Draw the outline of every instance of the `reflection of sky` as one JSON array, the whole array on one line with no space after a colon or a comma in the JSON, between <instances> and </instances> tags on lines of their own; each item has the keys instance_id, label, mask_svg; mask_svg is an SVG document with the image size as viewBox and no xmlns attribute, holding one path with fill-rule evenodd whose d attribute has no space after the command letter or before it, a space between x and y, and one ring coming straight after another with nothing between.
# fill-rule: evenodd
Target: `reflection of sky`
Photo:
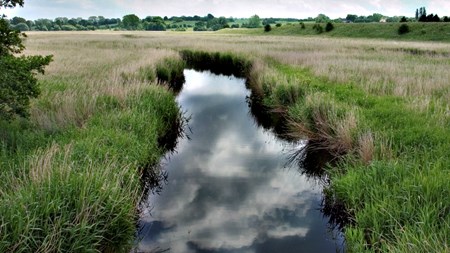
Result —
<instances>
[{"instance_id":1,"label":"reflection of sky","mask_svg":"<svg viewBox=\"0 0 450 253\"><path fill-rule=\"evenodd\" d=\"M186 83L177 101L192 119L189 123L191 129L190 140L183 139L178 146L178 152L171 157L166 166L169 176L169 183L160 195L151 196L149 200L152 206L151 215L142 218L143 229L141 234L143 238L139 246L140 250L147 251L154 249L170 249L170 252L283 252L335 252L334 243L327 237L326 222L317 208L320 201L320 187L303 176L298 171L284 168L283 144L270 133L257 128L249 115L245 97L248 93L242 79L219 76L187 70L185 71Z\"/></svg>"}]
</instances>

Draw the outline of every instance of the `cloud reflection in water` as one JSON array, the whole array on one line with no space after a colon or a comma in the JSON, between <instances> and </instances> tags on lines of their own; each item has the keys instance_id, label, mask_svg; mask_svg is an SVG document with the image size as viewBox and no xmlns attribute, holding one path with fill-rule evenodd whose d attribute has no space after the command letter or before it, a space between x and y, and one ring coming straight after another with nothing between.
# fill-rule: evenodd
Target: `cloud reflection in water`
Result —
<instances>
[{"instance_id":1,"label":"cloud reflection in water","mask_svg":"<svg viewBox=\"0 0 450 253\"><path fill-rule=\"evenodd\" d=\"M181 140L178 146L178 152L171 157L166 167L169 174L169 182L160 195L148 197L153 208L150 215L143 217L140 222L143 228L140 234L143 238L139 245L139 250L146 251L153 249L170 249L170 252L300 252L335 252L335 244L327 234L326 222L318 209L321 196L321 188L314 181L307 178L294 169L283 168L287 158L283 155L286 144L279 140L271 133L257 127L248 113L248 108L245 98L248 94L243 79L215 75L185 70L186 84L178 98L179 105L192 117L189 125L192 130L190 138Z\"/></svg>"}]
</instances>

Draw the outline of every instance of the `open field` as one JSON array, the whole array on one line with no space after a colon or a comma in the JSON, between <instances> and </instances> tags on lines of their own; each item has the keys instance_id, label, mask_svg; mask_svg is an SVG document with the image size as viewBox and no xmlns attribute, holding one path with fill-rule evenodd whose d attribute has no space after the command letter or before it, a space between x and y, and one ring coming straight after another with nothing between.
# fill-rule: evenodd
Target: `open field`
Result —
<instances>
[{"instance_id":1,"label":"open field","mask_svg":"<svg viewBox=\"0 0 450 253\"><path fill-rule=\"evenodd\" d=\"M272 24L272 31L265 33L263 28L257 29L228 29L221 31L223 33L257 35L264 35L305 36L331 37L348 38L362 38L383 39L407 41L435 41L450 42L450 23L434 23L412 22L406 23L334 23L334 28L331 32L326 32L325 29L326 24L319 24L323 28L323 32L319 34L315 28L314 30L315 23L304 23L304 28L298 23L291 23L285 24L281 27L276 27ZM410 32L405 34L399 35L398 30L402 24L406 24L409 28Z\"/></svg>"},{"instance_id":2,"label":"open field","mask_svg":"<svg viewBox=\"0 0 450 253\"><path fill-rule=\"evenodd\" d=\"M54 54L54 60L41 78L42 95L33 102L30 120L10 123L1 122L0 139L2 146L0 157L1 175L0 200L0 251L49 251L63 249L78 251L126 251L134 237L134 217L140 195L139 168L156 162L164 152L157 140L167 132L179 116L173 94L164 87L156 84L155 66L167 57L176 62L182 61L177 51L188 49L209 52L226 52L234 57L252 62L252 69L247 74L253 90L263 96L265 105L285 112L290 121L291 135L316 141L319 149L326 149L334 155L342 158L338 166L329 169L331 180L326 193L345 203L353 222L345 230L348 249L355 252L369 251L412 252L448 252L450 231L450 169L450 44L431 42L410 42L306 36L255 36L246 34L150 32L99 32L28 33L26 54Z\"/></svg>"}]
</instances>

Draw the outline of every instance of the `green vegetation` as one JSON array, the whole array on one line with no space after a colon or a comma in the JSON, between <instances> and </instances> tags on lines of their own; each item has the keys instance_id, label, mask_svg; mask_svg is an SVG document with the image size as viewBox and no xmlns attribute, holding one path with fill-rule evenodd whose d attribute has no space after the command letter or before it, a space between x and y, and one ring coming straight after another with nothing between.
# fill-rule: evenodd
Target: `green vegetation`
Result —
<instances>
[{"instance_id":1,"label":"green vegetation","mask_svg":"<svg viewBox=\"0 0 450 253\"><path fill-rule=\"evenodd\" d=\"M450 200L450 190L448 186L450 157L450 135L449 120L443 126L440 119L431 117L428 112L419 113L407 107L407 103L395 97L370 95L351 84L343 84L337 85L321 78L314 77L307 71L284 65L273 64L278 74L296 82L278 83L264 81L261 85L271 95L267 101L270 106L287 106L293 134L321 143L316 148L329 150L333 155L344 160L335 168L331 168L327 171L331 176L331 183L326 191L338 201L344 202L353 219L353 225L346 226L345 233L348 250L352 252L379 251L384 252L448 252L450 213L448 204ZM290 97L288 104L283 97Z\"/></svg>"},{"instance_id":2,"label":"green vegetation","mask_svg":"<svg viewBox=\"0 0 450 253\"><path fill-rule=\"evenodd\" d=\"M0 252L129 252L135 238L137 209L145 188L140 179L149 172L171 145L164 143L180 134L181 116L173 94L163 85L158 85L155 79L155 67L159 60L172 56L169 52L160 53L153 63L146 60L137 65L130 66L125 56L131 54L134 64L139 63L139 58L130 51L120 56L120 60L115 62L110 61L117 53L107 55L110 44L91 43L100 46L92 50L82 47L93 58L74 61L71 49L80 50L72 45L77 42L51 42L51 47L57 56L54 64L50 65L48 76L38 76L43 95L32 101L30 119L17 117L8 121L0 118L0 215L1 219L0 234ZM8 78L15 76L6 72ZM103 58L107 64L101 64Z\"/></svg>"},{"instance_id":3,"label":"green vegetation","mask_svg":"<svg viewBox=\"0 0 450 253\"><path fill-rule=\"evenodd\" d=\"M28 111L30 104L30 99L38 96L40 91L35 77L36 73L44 73L44 67L51 62L53 56L19 56L14 55L21 53L25 49L21 37L26 35L11 29L3 14L0 18L0 120L4 119L9 120L13 119L16 115L24 117L28 116ZM17 5L23 6L23 1L1 1L0 8L14 7Z\"/></svg>"},{"instance_id":4,"label":"green vegetation","mask_svg":"<svg viewBox=\"0 0 450 253\"><path fill-rule=\"evenodd\" d=\"M345 229L347 248L351 252L447 252L450 220L450 189L448 188L450 156L450 121L434 116L430 111L418 112L411 108L408 101L392 95L381 95L368 93L352 83L340 84L315 76L305 69L269 61L264 70L256 72L249 70L243 72L250 81L250 86L254 92L262 95L265 105L271 108L279 108L285 112L291 127L291 136L302 139L306 138L315 145L314 148L326 150L341 161L335 166L328 167L327 171L332 179L325 191L329 199L345 204L352 221ZM206 60L223 58L226 54L183 51L188 64L204 62ZM211 66L227 69L220 61L216 60ZM239 56L234 56L236 62Z\"/></svg>"},{"instance_id":5,"label":"green vegetation","mask_svg":"<svg viewBox=\"0 0 450 253\"><path fill-rule=\"evenodd\" d=\"M403 24L399 27L398 32L398 34L401 35L405 34L410 32L409 26L407 24Z\"/></svg>"},{"instance_id":6,"label":"green vegetation","mask_svg":"<svg viewBox=\"0 0 450 253\"><path fill-rule=\"evenodd\" d=\"M385 39L394 40L425 41L439 41L450 42L450 23L425 23L417 22L415 23L408 23L407 25L410 31L409 33L400 35L398 32L400 25L397 23L352 23L348 24L344 23L336 23L332 31L325 33L320 33L320 24L306 23L280 27L272 30L270 35L297 36L309 36L319 34L323 34L322 36L336 37L359 38ZM266 33L257 30L243 29L236 30L224 30L223 33L258 35L262 35Z\"/></svg>"},{"instance_id":7,"label":"green vegetation","mask_svg":"<svg viewBox=\"0 0 450 253\"><path fill-rule=\"evenodd\" d=\"M310 139L316 149L326 150L339 159L337 165L326 167L332 181L325 191L329 201L343 202L353 221L345 230L347 249L354 252L449 252L450 221L449 198L450 131L448 71L450 47L444 43L344 39L346 31L354 37L369 36L367 28L373 28L374 38L448 41L439 29L446 31L448 23L409 23L410 33L398 35L399 24L334 24L335 30L318 35L309 23L276 27L268 34L309 36L250 36L246 34L265 34L263 29L245 29L234 31L245 35L182 33L155 33L137 32L73 34L61 33L31 33L26 46L41 54L55 54L55 62L47 67L47 76L38 76L43 95L32 101L29 120L0 121L0 179L3 183L0 187L0 251L26 252L43 250L92 251L128 251L133 239L137 204L142 194L140 178L149 164L155 163L164 152L163 141L181 118L173 94L163 84L172 82L184 66L247 77L249 86L267 107L288 116L292 137ZM417 36L417 28L427 30L422 36Z\"/></svg>"}]
</instances>

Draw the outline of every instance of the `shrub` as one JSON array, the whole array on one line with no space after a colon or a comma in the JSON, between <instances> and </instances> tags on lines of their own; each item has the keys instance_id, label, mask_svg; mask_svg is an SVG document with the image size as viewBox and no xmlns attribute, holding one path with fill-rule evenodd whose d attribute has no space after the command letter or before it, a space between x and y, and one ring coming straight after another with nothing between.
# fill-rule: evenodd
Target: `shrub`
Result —
<instances>
[{"instance_id":1,"label":"shrub","mask_svg":"<svg viewBox=\"0 0 450 253\"><path fill-rule=\"evenodd\" d=\"M302 22L300 22L301 29L305 29L305 24Z\"/></svg>"},{"instance_id":2,"label":"shrub","mask_svg":"<svg viewBox=\"0 0 450 253\"><path fill-rule=\"evenodd\" d=\"M318 35L319 34L323 33L323 27L319 24L315 24L313 27L314 31L315 29Z\"/></svg>"},{"instance_id":3,"label":"shrub","mask_svg":"<svg viewBox=\"0 0 450 253\"><path fill-rule=\"evenodd\" d=\"M405 34L410 32L409 26L406 24L402 24L398 29L398 34L401 35Z\"/></svg>"},{"instance_id":4,"label":"shrub","mask_svg":"<svg viewBox=\"0 0 450 253\"><path fill-rule=\"evenodd\" d=\"M272 29L270 24L268 24L264 26L264 31L266 32L270 32L271 30Z\"/></svg>"},{"instance_id":5,"label":"shrub","mask_svg":"<svg viewBox=\"0 0 450 253\"><path fill-rule=\"evenodd\" d=\"M334 29L334 25L330 22L329 21L326 25L325 30L327 32L329 32L333 30Z\"/></svg>"},{"instance_id":6,"label":"shrub","mask_svg":"<svg viewBox=\"0 0 450 253\"><path fill-rule=\"evenodd\" d=\"M281 23L277 23L276 26L277 27L281 27L283 25Z\"/></svg>"}]
</instances>

